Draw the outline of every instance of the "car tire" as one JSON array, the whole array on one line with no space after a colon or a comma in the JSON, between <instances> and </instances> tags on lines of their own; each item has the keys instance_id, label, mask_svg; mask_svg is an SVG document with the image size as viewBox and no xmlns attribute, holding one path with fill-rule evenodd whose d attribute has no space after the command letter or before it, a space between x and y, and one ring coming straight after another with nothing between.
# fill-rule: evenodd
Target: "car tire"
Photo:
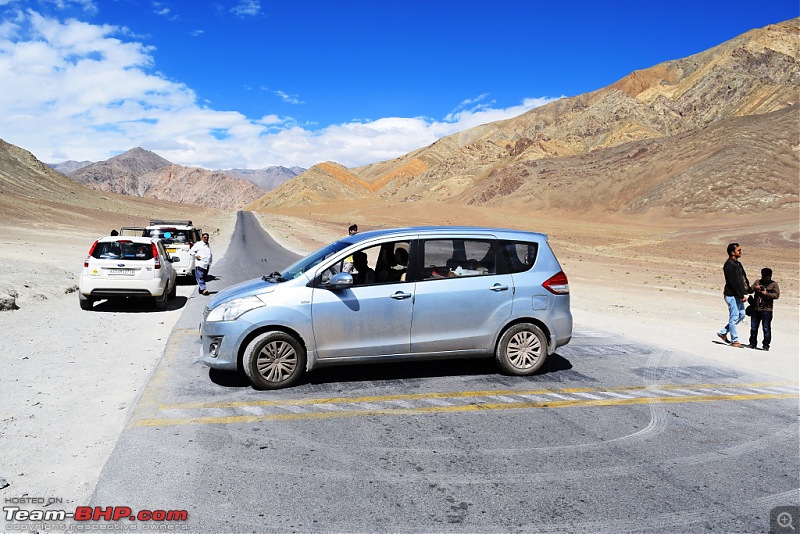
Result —
<instances>
[{"instance_id":1,"label":"car tire","mask_svg":"<svg viewBox=\"0 0 800 534\"><path fill-rule=\"evenodd\" d=\"M158 311L163 311L167 309L168 301L168 292L166 287L164 292L161 296L155 297L155 305Z\"/></svg>"},{"instance_id":2,"label":"car tire","mask_svg":"<svg viewBox=\"0 0 800 534\"><path fill-rule=\"evenodd\" d=\"M504 372L512 375L525 376L533 374L543 366L547 356L547 340L541 329L532 323L520 323L514 325L504 332L497 346L496 353L496 359L499 366Z\"/></svg>"},{"instance_id":3,"label":"car tire","mask_svg":"<svg viewBox=\"0 0 800 534\"><path fill-rule=\"evenodd\" d=\"M243 369L253 385L261 389L277 389L294 386L305 371L306 361L306 351L300 342L293 336L281 331L270 331L256 337L248 344L243 356Z\"/></svg>"},{"instance_id":4,"label":"car tire","mask_svg":"<svg viewBox=\"0 0 800 534\"><path fill-rule=\"evenodd\" d=\"M93 308L94 300L79 293L79 302L81 310L92 310Z\"/></svg>"},{"instance_id":5,"label":"car tire","mask_svg":"<svg viewBox=\"0 0 800 534\"><path fill-rule=\"evenodd\" d=\"M176 298L177 294L177 283L174 283L172 287L168 294L168 298L169 300L173 300Z\"/></svg>"}]
</instances>

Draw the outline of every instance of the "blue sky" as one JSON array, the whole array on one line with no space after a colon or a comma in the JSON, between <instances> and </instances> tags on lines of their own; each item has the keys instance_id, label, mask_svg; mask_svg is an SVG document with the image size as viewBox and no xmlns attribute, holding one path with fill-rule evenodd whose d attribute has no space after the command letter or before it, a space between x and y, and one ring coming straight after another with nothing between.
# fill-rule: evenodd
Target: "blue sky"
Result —
<instances>
[{"instance_id":1,"label":"blue sky","mask_svg":"<svg viewBox=\"0 0 800 534\"><path fill-rule=\"evenodd\" d=\"M42 161L103 160L139 145L173 162L212 169L259 168L274 165L309 167L321 161L335 161L350 167L391 159L478 124L509 118L560 97L572 96L605 87L631 72L702 51L752 29L799 16L797 0L630 2L455 1L293 1L239 0L208 2L201 0L0 0L0 138L29 150Z\"/></svg>"}]
</instances>

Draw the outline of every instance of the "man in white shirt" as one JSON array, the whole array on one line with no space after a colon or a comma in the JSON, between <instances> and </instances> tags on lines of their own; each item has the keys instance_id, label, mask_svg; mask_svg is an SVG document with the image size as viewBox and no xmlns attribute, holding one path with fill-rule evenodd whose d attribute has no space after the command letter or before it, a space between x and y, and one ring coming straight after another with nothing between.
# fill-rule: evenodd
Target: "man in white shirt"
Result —
<instances>
[{"instance_id":1,"label":"man in white shirt","mask_svg":"<svg viewBox=\"0 0 800 534\"><path fill-rule=\"evenodd\" d=\"M206 278L212 262L212 254L209 242L209 233L203 233L201 241L196 243L191 247L190 252L195 258L195 275L198 286L198 292L203 295L209 295L206 286Z\"/></svg>"}]
</instances>

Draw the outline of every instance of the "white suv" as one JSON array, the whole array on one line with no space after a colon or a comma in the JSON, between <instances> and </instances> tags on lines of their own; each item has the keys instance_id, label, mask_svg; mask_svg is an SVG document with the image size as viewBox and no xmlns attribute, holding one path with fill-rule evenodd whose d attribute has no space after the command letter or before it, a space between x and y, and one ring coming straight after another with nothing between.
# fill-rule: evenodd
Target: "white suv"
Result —
<instances>
[{"instance_id":1,"label":"white suv","mask_svg":"<svg viewBox=\"0 0 800 534\"><path fill-rule=\"evenodd\" d=\"M99 239L93 244L85 261L79 283L79 302L82 309L91 310L95 300L127 297L142 298L154 298L158 309L166 309L168 300L176 297L176 272L172 265L176 258L171 258L160 240L147 237L123 236L107 236Z\"/></svg>"},{"instance_id":2,"label":"white suv","mask_svg":"<svg viewBox=\"0 0 800 534\"><path fill-rule=\"evenodd\" d=\"M143 230L143 236L161 239L165 246L168 253L174 258L178 258L174 265L177 275L189 276L194 277L195 265L195 257L188 252L192 245L200 240L201 230L194 227L191 220L178 220L174 221L164 220L151 220L149 225Z\"/></svg>"}]
</instances>

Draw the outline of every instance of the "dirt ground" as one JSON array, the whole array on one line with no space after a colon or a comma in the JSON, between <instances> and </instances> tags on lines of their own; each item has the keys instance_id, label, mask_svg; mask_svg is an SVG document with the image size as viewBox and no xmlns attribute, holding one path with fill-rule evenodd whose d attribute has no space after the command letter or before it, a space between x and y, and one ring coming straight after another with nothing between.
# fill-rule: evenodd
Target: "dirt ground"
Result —
<instances>
[{"instance_id":1,"label":"dirt ground","mask_svg":"<svg viewBox=\"0 0 800 534\"><path fill-rule=\"evenodd\" d=\"M576 329L602 331L696 355L698 360L713 360L798 383L800 230L798 212L775 213L758 219L730 216L689 221L648 216L637 219L587 214L579 217L556 213L502 213L484 209L415 203L404 205L342 205L258 215L261 222L277 241L298 253L308 252L345 234L348 224L356 222L362 231L374 228L441 223L514 227L545 232L569 278ZM122 224L110 213L108 217L79 222L69 217L41 226L12 225L0 216L0 298L12 298L19 309L0 311L0 327L11 334L0 358L0 385L4 401L0 406L0 489L2 497L60 497L67 504L86 505L102 468L140 392L160 360L171 329L181 315L180 307L156 314L147 308L118 307L98 314L80 311L75 291L83 260L93 240ZM776 303L771 352L734 349L713 343L728 314L721 293L726 244L737 240L743 247L742 261L753 281L764 265L773 268L783 296ZM194 214L189 206L178 218L190 218L211 233L215 262L222 258L233 228L235 214L200 210ZM193 285L179 287L179 298L197 298ZM740 335L746 339L750 322L740 325Z\"/></svg>"}]
</instances>

